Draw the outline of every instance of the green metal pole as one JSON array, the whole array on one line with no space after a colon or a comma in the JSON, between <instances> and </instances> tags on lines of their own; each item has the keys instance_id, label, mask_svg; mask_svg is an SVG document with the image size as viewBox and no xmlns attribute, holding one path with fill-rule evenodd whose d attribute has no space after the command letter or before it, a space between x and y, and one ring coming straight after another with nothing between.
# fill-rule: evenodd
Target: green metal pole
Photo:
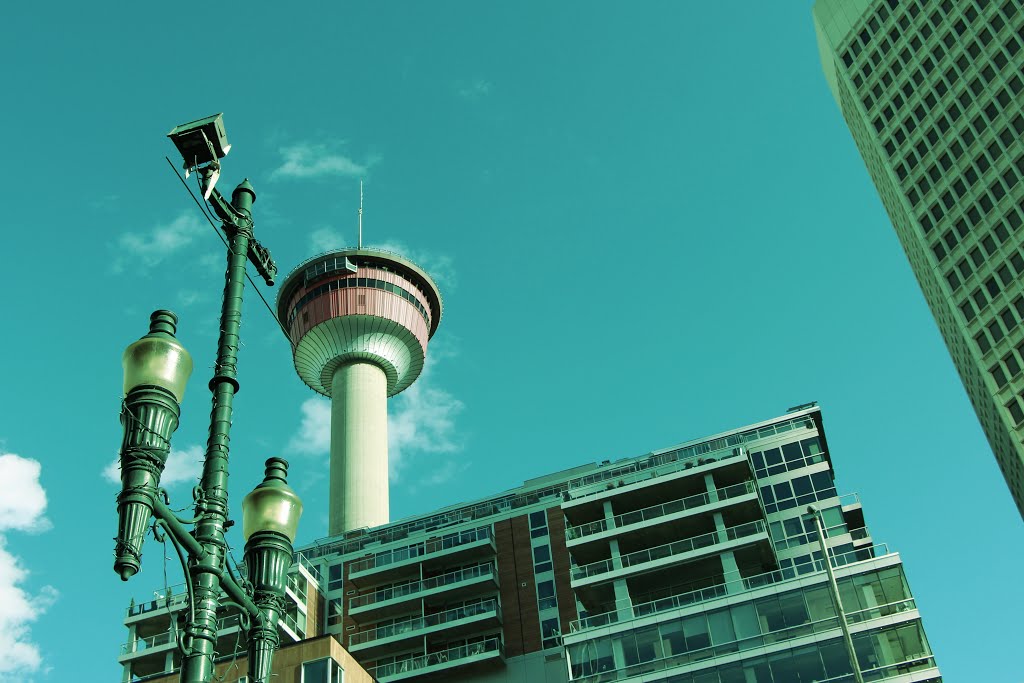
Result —
<instances>
[{"instance_id":1,"label":"green metal pole","mask_svg":"<svg viewBox=\"0 0 1024 683\"><path fill-rule=\"evenodd\" d=\"M217 628L216 623L226 549L224 533L228 510L227 490L228 480L228 458L233 397L239 388L236 369L242 303L248 248L252 235L251 206L256 197L253 189L246 179L233 193L232 204L244 217L241 221L225 221L225 228L230 237L221 318L221 327L215 373L209 384L213 397L209 435L201 482L201 497L197 504L198 521L193 534L206 553L200 558L190 557L189 571L193 582L195 599L194 620L188 627L187 651L183 656L180 679L181 683L209 683L213 674Z\"/></svg>"}]
</instances>

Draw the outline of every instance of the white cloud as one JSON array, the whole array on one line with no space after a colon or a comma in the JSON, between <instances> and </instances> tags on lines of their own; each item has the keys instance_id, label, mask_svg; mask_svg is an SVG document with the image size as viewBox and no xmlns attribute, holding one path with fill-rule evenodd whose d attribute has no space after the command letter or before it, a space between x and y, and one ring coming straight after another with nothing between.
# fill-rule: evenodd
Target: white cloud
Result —
<instances>
[{"instance_id":1,"label":"white cloud","mask_svg":"<svg viewBox=\"0 0 1024 683\"><path fill-rule=\"evenodd\" d=\"M128 264L134 264L151 267L191 244L194 238L204 229L195 211L186 211L169 223L159 225L147 231L122 233L118 238L116 244L117 256L112 265L114 272L122 272Z\"/></svg>"},{"instance_id":2,"label":"white cloud","mask_svg":"<svg viewBox=\"0 0 1024 683\"><path fill-rule=\"evenodd\" d=\"M366 174L370 163L361 164L346 156L330 150L326 144L299 143L280 148L283 163L270 174L271 179L288 178L313 178L332 175L357 177Z\"/></svg>"},{"instance_id":3,"label":"white cloud","mask_svg":"<svg viewBox=\"0 0 1024 683\"><path fill-rule=\"evenodd\" d=\"M50 522L43 516L47 503L46 494L39 481L41 466L39 462L12 454L1 454L0 459L0 533L13 530L36 532L50 528Z\"/></svg>"},{"instance_id":4,"label":"white cloud","mask_svg":"<svg viewBox=\"0 0 1024 683\"><path fill-rule=\"evenodd\" d=\"M340 232L326 227L321 227L310 233L309 240L310 251L313 253L319 253L342 248L347 246Z\"/></svg>"},{"instance_id":5,"label":"white cloud","mask_svg":"<svg viewBox=\"0 0 1024 683\"><path fill-rule=\"evenodd\" d=\"M299 429L293 436L288 444L287 449L292 452L314 455L328 454L330 446L330 429L331 407L330 403L326 398L314 397L304 401L301 407L302 417Z\"/></svg>"},{"instance_id":6,"label":"white cloud","mask_svg":"<svg viewBox=\"0 0 1024 683\"><path fill-rule=\"evenodd\" d=\"M198 303L203 303L209 300L209 296L206 293L195 290L185 289L177 292L176 297L178 304L183 308L191 306Z\"/></svg>"},{"instance_id":7,"label":"white cloud","mask_svg":"<svg viewBox=\"0 0 1024 683\"><path fill-rule=\"evenodd\" d=\"M44 514L47 503L46 494L39 481L41 467L40 462L8 453L0 454L0 683L26 680L26 675L39 670L43 659L39 647L31 639L30 624L48 609L57 598L58 592L51 586L43 586L36 595L29 594L23 586L29 575L19 559L7 550L7 531L40 532L51 527Z\"/></svg>"},{"instance_id":8,"label":"white cloud","mask_svg":"<svg viewBox=\"0 0 1024 683\"><path fill-rule=\"evenodd\" d=\"M477 78L468 82L461 82L456 85L456 89L458 94L465 99L472 100L478 100L490 94L493 88L493 84L485 79L481 78Z\"/></svg>"},{"instance_id":9,"label":"white cloud","mask_svg":"<svg viewBox=\"0 0 1024 683\"><path fill-rule=\"evenodd\" d=\"M457 435L456 418L464 408L463 403L448 392L432 385L430 370L433 364L429 358L424 371L413 385L389 401L388 412L388 441L390 478L397 482L401 470L410 466L415 458L424 455L450 454L461 451L463 445ZM292 452L310 455L327 455L330 449L331 404L327 399L316 397L305 400L301 407L302 418L298 429L289 442L287 449ZM461 472L464 467L448 459L430 475L424 483L441 483Z\"/></svg>"},{"instance_id":10,"label":"white cloud","mask_svg":"<svg viewBox=\"0 0 1024 683\"><path fill-rule=\"evenodd\" d=\"M389 466L392 480L398 480L400 471L410 464L411 459L424 454L455 453L463 447L456 434L456 418L465 405L448 392L433 386L430 377L430 360L416 383L391 400L388 422ZM450 471L449 477L454 475L456 471Z\"/></svg>"},{"instance_id":11,"label":"white cloud","mask_svg":"<svg viewBox=\"0 0 1024 683\"><path fill-rule=\"evenodd\" d=\"M194 482L200 478L205 448L199 445L192 445L179 450L172 447L159 483L161 487L169 487L184 482ZM115 458L102 472L103 478L113 483L121 484L119 459Z\"/></svg>"}]
</instances>

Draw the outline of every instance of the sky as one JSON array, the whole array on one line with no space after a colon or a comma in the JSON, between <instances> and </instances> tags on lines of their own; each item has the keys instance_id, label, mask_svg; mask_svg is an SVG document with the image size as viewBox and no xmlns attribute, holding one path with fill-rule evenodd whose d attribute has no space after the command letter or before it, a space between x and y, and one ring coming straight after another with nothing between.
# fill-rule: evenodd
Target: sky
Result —
<instances>
[{"instance_id":1,"label":"sky","mask_svg":"<svg viewBox=\"0 0 1024 683\"><path fill-rule=\"evenodd\" d=\"M120 442L121 352L146 331L151 310L168 307L179 314L179 337L196 360L165 480L173 507L188 506L205 439L224 265L223 247L163 158L177 154L165 135L174 125L222 111L232 146L218 187L227 193L247 176L256 189L256 237L271 251L284 275L315 252L355 243L360 177L365 182L364 243L400 250L428 270L440 285L446 306L421 379L389 403L392 520L514 488L526 479L584 463L633 456L778 415L806 401L819 401L841 492L858 492L875 539L900 552L938 662L948 682L1020 683L1019 624L1024 598L1014 583L1024 557L1021 522L916 282L821 72L809 2L523 2L322 3L160 8L146 3L15 3L0 26L5 164L0 171L0 252L7 281L0 338L0 682L118 681L125 606L182 577L174 555L148 539L140 574L125 584L111 571L117 486L109 479ZM294 373L288 344L251 285L247 284L231 450L230 498L234 516L271 455L291 461L290 481L306 503L299 544L327 535L327 407ZM240 560L243 540L234 529L228 538ZM272 305L277 289L258 286Z\"/></svg>"}]
</instances>

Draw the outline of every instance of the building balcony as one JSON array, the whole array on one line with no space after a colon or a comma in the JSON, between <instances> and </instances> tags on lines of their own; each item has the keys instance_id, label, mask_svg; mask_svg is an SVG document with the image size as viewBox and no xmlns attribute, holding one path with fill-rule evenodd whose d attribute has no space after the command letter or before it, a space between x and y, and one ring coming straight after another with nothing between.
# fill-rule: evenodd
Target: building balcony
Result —
<instances>
[{"instance_id":1,"label":"building balcony","mask_svg":"<svg viewBox=\"0 0 1024 683\"><path fill-rule=\"evenodd\" d=\"M141 621L152 617L154 612L158 610L165 612L183 609L187 603L187 592L184 582L169 587L164 591L155 591L153 600L137 603L133 600L127 609L125 621L126 625L135 622Z\"/></svg>"},{"instance_id":2,"label":"building balcony","mask_svg":"<svg viewBox=\"0 0 1024 683\"><path fill-rule=\"evenodd\" d=\"M450 601L478 596L497 589L498 585L497 574L493 565L489 563L451 572L426 579L390 587L354 597L349 601L348 615L356 621L372 621L386 618L409 611L409 603L419 601L430 602L432 598Z\"/></svg>"},{"instance_id":3,"label":"building balcony","mask_svg":"<svg viewBox=\"0 0 1024 683\"><path fill-rule=\"evenodd\" d=\"M170 630L144 638L136 638L121 645L120 653L118 660L122 663L159 654L163 656L167 651L176 647L177 638L180 632L173 626ZM231 634L237 633L240 627L240 615L234 614L217 620L217 627L218 638Z\"/></svg>"},{"instance_id":4,"label":"building balcony","mask_svg":"<svg viewBox=\"0 0 1024 683\"><path fill-rule=\"evenodd\" d=\"M504 663L503 649L499 637L493 637L485 640L380 666L369 671L379 683L386 683L472 665L499 665Z\"/></svg>"},{"instance_id":5,"label":"building balcony","mask_svg":"<svg viewBox=\"0 0 1024 683\"><path fill-rule=\"evenodd\" d=\"M747 481L721 488L712 493L707 492L686 497L618 515L610 519L604 519L576 526L566 527L566 545L571 549L585 543L597 541L638 530L649 530L652 526L677 520L685 516L722 508L728 505L757 500L756 488L753 481Z\"/></svg>"},{"instance_id":6,"label":"building balcony","mask_svg":"<svg viewBox=\"0 0 1024 683\"><path fill-rule=\"evenodd\" d=\"M571 584L574 588L662 568L669 565L690 561L702 556L720 553L744 545L761 542L770 542L764 522L758 520L635 552L625 554L618 558L612 558L573 567L571 573Z\"/></svg>"},{"instance_id":7,"label":"building balcony","mask_svg":"<svg viewBox=\"0 0 1024 683\"><path fill-rule=\"evenodd\" d=\"M565 645L590 639L589 631L668 612L676 613L680 609L722 598L732 598L757 589L772 587L775 592L786 591L790 584L807 583L811 574L818 573L816 580L824 580L824 562L817 560L805 568L777 570L746 577L736 573L723 576L723 582L699 589L680 592L640 602L621 600L612 605L611 611L591 615L570 622L569 633L564 635ZM858 563L879 560L890 566L897 561L895 553L890 553L886 545L880 544L867 549L860 549L832 556L832 564L838 576L843 577L859 573ZM888 610L878 611L874 608L847 614L848 623L852 624L917 608L912 598L886 606ZM715 609L715 606L707 606L705 610Z\"/></svg>"},{"instance_id":8,"label":"building balcony","mask_svg":"<svg viewBox=\"0 0 1024 683\"><path fill-rule=\"evenodd\" d=\"M495 557L496 549L490 525L426 540L420 543L378 553L352 562L349 571L349 581L358 587L397 581L412 574L417 574L418 565L422 564L429 569L435 566L462 564L475 560Z\"/></svg>"},{"instance_id":9,"label":"building balcony","mask_svg":"<svg viewBox=\"0 0 1024 683\"><path fill-rule=\"evenodd\" d=\"M354 654L374 658L381 656L386 651L395 647L408 647L408 641L418 641L435 634L440 634L446 640L493 629L501 625L500 607L496 598L492 598L479 603L464 606L438 613L407 619L384 626L352 634L349 639L348 650Z\"/></svg>"},{"instance_id":10,"label":"building balcony","mask_svg":"<svg viewBox=\"0 0 1024 683\"><path fill-rule=\"evenodd\" d=\"M738 448L729 448L682 460L674 461L651 468L635 469L626 468L600 473L602 478L592 481L592 477L584 478L578 486L571 483L562 507L568 517L573 518L580 514L585 515L608 498L633 497L640 500L647 495L646 491L650 486L665 487L678 486L679 480L688 480L711 472L735 481L752 479L753 474L745 452Z\"/></svg>"}]
</instances>

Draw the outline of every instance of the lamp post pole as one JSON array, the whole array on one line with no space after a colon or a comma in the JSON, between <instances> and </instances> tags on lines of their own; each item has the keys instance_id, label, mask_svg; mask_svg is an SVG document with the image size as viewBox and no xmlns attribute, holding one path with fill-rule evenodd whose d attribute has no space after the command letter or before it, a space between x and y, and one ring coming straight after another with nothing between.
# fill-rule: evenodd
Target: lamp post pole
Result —
<instances>
[{"instance_id":1,"label":"lamp post pole","mask_svg":"<svg viewBox=\"0 0 1024 683\"><path fill-rule=\"evenodd\" d=\"M256 196L247 179L234 190L231 206L241 215L234 217L222 216L229 239L217 357L214 375L209 384L213 396L208 440L202 475L194 536L205 552L199 557L190 556L189 571L193 585L193 618L188 627L192 645L182 659L181 683L204 683L210 680L214 669L214 652L217 634L217 613L227 546L225 540L228 512L227 490L228 480L228 459L233 398L239 387L236 368L246 263L253 227L251 208Z\"/></svg>"},{"instance_id":2,"label":"lamp post pole","mask_svg":"<svg viewBox=\"0 0 1024 683\"><path fill-rule=\"evenodd\" d=\"M238 390L237 361L246 261L251 261L268 286L273 284L277 269L268 251L254 237L251 209L256 194L247 179L234 190L230 204L215 188L222 158L229 150L220 114L176 127L169 136L186 160L186 170L196 169L203 178L203 194L219 218L228 241L227 259L216 364L209 388L213 395L208 440L200 484L197 488L194 519L180 519L170 508L160 481L170 450L172 433L177 429L181 403L192 366L191 356L175 337L177 316L161 309L152 313L149 334L128 346L123 357L125 397L121 415L123 434L120 458L122 489L118 497L118 534L116 538L114 569L126 582L140 570L143 538L153 516L155 535L159 525L172 543L183 566L188 594L188 616L176 643L182 655L180 683L208 683L214 676L218 610L231 605L241 611L247 630L250 681L269 683L274 652L278 645L277 623L283 612L285 588L303 502L287 484L287 462L279 458L267 459L265 479L242 502L245 560L249 582L236 580L227 561L226 529L233 523L228 520L228 463L233 397Z\"/></svg>"},{"instance_id":3,"label":"lamp post pole","mask_svg":"<svg viewBox=\"0 0 1024 683\"><path fill-rule=\"evenodd\" d=\"M845 612L843 608L839 589L831 563L828 550L821 511L813 505L807 508L807 514L812 516L814 520L817 538L828 580L829 587L841 628L844 644L850 661L855 683L864 683L852 637L846 618Z\"/></svg>"}]
</instances>

